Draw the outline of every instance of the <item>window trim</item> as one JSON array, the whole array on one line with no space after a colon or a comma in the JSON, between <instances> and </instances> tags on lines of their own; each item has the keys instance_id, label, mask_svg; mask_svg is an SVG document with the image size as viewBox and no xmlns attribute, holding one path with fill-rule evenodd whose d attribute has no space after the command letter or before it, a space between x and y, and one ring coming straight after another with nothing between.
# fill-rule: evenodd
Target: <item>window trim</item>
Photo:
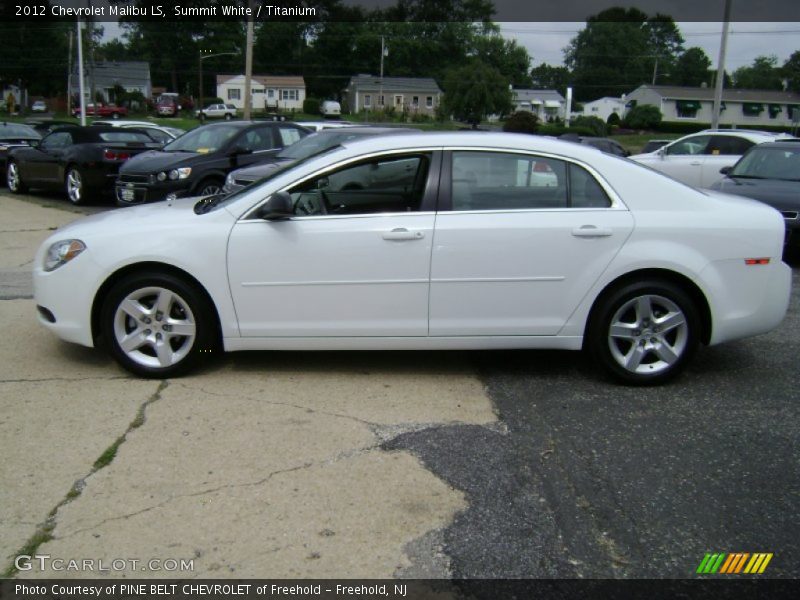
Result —
<instances>
[{"instance_id":1,"label":"window trim","mask_svg":"<svg viewBox=\"0 0 800 600\"><path fill-rule=\"evenodd\" d=\"M290 217L287 221L315 219L336 219L380 217L399 215L409 215L436 214L440 195L439 190L442 179L442 147L423 147L421 148L408 148L385 151L378 151L363 155L348 158L311 173L282 186L273 193L284 192L294 187L337 170L351 166L377 158L399 155L430 154L431 158L426 184L419 210L415 212L396 212L332 215L315 215ZM257 212L270 196L266 196L249 208L243 211L236 223L264 223L263 219L256 216Z\"/></svg>"},{"instance_id":2,"label":"window trim","mask_svg":"<svg viewBox=\"0 0 800 600\"><path fill-rule=\"evenodd\" d=\"M629 210L610 184L590 165L574 158L543 152L535 152L519 149L471 147L445 147L440 178L438 206L437 212L446 212L450 214L494 214L540 212L577 212L607 210ZM611 205L603 208L595 207L575 208L570 206L557 208L533 208L517 209L511 208L479 210L452 210L452 164L454 152L492 152L500 154L518 154L528 157L540 157L558 160L581 167L588 171L595 179L611 201ZM570 175L567 167L567 192L569 197Z\"/></svg>"}]
</instances>

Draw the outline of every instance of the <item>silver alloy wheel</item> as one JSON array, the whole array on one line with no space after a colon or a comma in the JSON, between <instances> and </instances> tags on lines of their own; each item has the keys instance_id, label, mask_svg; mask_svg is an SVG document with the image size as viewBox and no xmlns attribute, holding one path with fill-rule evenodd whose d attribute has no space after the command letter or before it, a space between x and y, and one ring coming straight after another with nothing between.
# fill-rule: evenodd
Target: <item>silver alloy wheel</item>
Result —
<instances>
[{"instance_id":1,"label":"silver alloy wheel","mask_svg":"<svg viewBox=\"0 0 800 600\"><path fill-rule=\"evenodd\" d=\"M79 204L82 200L83 196L83 188L82 179L79 171L73 168L68 171L66 181L67 194L70 201L75 204Z\"/></svg>"},{"instance_id":2,"label":"silver alloy wheel","mask_svg":"<svg viewBox=\"0 0 800 600\"><path fill-rule=\"evenodd\" d=\"M215 183L211 183L204 185L199 194L201 196L207 196L219 194L221 191L221 186Z\"/></svg>"},{"instance_id":3,"label":"silver alloy wheel","mask_svg":"<svg viewBox=\"0 0 800 600\"><path fill-rule=\"evenodd\" d=\"M13 162L9 162L7 166L7 185L10 191L15 192L19 190L20 179L18 166Z\"/></svg>"},{"instance_id":4,"label":"silver alloy wheel","mask_svg":"<svg viewBox=\"0 0 800 600\"><path fill-rule=\"evenodd\" d=\"M180 295L166 288L153 286L137 289L126 296L118 305L115 312L113 325L115 339L120 348L130 360L145 367L164 368L177 364L187 356L195 343L196 335L196 321L189 305Z\"/></svg>"},{"instance_id":5,"label":"silver alloy wheel","mask_svg":"<svg viewBox=\"0 0 800 600\"><path fill-rule=\"evenodd\" d=\"M670 299L659 295L647 294L632 298L623 304L613 315L608 333L608 343L611 354L615 361L627 371L637 374L654 374L663 372L669 369L677 362L688 347L689 327L686 317L680 307Z\"/></svg>"}]
</instances>

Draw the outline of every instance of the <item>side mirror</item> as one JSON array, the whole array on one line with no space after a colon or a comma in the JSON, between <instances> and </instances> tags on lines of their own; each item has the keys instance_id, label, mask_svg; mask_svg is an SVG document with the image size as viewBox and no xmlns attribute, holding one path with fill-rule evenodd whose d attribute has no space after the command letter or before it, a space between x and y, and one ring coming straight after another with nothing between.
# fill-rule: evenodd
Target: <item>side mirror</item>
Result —
<instances>
[{"instance_id":1,"label":"side mirror","mask_svg":"<svg viewBox=\"0 0 800 600\"><path fill-rule=\"evenodd\" d=\"M258 209L257 216L262 219L271 221L278 220L285 220L291 218L294 214L293 204L291 196L288 192L277 192L270 196L264 204Z\"/></svg>"},{"instance_id":2,"label":"side mirror","mask_svg":"<svg viewBox=\"0 0 800 600\"><path fill-rule=\"evenodd\" d=\"M657 153L660 158L664 159L666 155L666 146L663 146L657 150Z\"/></svg>"},{"instance_id":3,"label":"side mirror","mask_svg":"<svg viewBox=\"0 0 800 600\"><path fill-rule=\"evenodd\" d=\"M30 147L34 148L38 148L40 145L40 140L30 140L28 143Z\"/></svg>"},{"instance_id":4,"label":"side mirror","mask_svg":"<svg viewBox=\"0 0 800 600\"><path fill-rule=\"evenodd\" d=\"M722 167L719 172L723 175L727 175L726 176L732 171L733 167L731 166L724 166L726 167Z\"/></svg>"}]
</instances>

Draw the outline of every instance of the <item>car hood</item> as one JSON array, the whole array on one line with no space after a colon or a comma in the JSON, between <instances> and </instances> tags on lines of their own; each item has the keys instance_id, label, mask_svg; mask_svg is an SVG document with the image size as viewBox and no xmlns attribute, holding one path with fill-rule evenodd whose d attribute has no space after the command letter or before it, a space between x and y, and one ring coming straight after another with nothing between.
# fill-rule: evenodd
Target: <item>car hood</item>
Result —
<instances>
[{"instance_id":1,"label":"car hood","mask_svg":"<svg viewBox=\"0 0 800 600\"><path fill-rule=\"evenodd\" d=\"M277 169L294 161L290 159L279 159L277 158L269 162L261 163L236 170L232 173L234 178L250 181L254 181L267 175Z\"/></svg>"},{"instance_id":2,"label":"car hood","mask_svg":"<svg viewBox=\"0 0 800 600\"><path fill-rule=\"evenodd\" d=\"M191 164L191 161L202 154L191 152L167 152L152 150L136 155L124 163L120 170L120 173L154 173Z\"/></svg>"},{"instance_id":3,"label":"car hood","mask_svg":"<svg viewBox=\"0 0 800 600\"><path fill-rule=\"evenodd\" d=\"M800 181L762 180L726 177L713 185L712 189L727 193L754 199L763 202L780 210L797 210L800 206Z\"/></svg>"}]
</instances>

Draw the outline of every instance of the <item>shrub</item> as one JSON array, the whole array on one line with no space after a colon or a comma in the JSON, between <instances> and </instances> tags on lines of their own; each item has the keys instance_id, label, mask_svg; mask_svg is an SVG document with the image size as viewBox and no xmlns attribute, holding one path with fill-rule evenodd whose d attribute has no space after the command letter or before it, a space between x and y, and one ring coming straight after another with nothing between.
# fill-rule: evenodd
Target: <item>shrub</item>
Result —
<instances>
[{"instance_id":1,"label":"shrub","mask_svg":"<svg viewBox=\"0 0 800 600\"><path fill-rule=\"evenodd\" d=\"M320 110L320 101L318 98L310 97L306 97L303 102L303 112L307 114L312 115L319 114Z\"/></svg>"},{"instance_id":2,"label":"shrub","mask_svg":"<svg viewBox=\"0 0 800 600\"><path fill-rule=\"evenodd\" d=\"M637 105L628 112L624 120L624 126L639 130L644 129L654 129L661 123L662 117L660 110L655 105Z\"/></svg>"},{"instance_id":3,"label":"shrub","mask_svg":"<svg viewBox=\"0 0 800 600\"><path fill-rule=\"evenodd\" d=\"M510 132L527 133L532 134L536 133L539 128L539 120L537 116L528 111L516 111L510 115L503 125L503 131Z\"/></svg>"},{"instance_id":4,"label":"shrub","mask_svg":"<svg viewBox=\"0 0 800 600\"><path fill-rule=\"evenodd\" d=\"M601 118L594 116L585 116L581 115L571 120L571 126L588 130L592 132L590 135L596 137L603 137L607 135L607 127L605 122Z\"/></svg>"},{"instance_id":5,"label":"shrub","mask_svg":"<svg viewBox=\"0 0 800 600\"><path fill-rule=\"evenodd\" d=\"M605 123L610 127L619 126L621 122L621 119L618 113L612 111Z\"/></svg>"}]
</instances>

